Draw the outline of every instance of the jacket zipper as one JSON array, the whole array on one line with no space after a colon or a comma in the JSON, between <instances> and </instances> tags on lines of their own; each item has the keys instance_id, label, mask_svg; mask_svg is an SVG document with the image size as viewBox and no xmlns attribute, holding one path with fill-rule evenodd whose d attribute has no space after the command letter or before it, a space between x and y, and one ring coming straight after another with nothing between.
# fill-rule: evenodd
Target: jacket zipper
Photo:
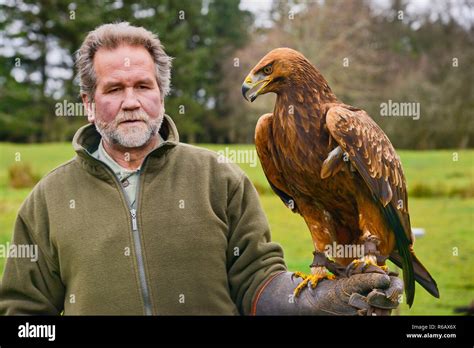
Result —
<instances>
[{"instance_id":1,"label":"jacket zipper","mask_svg":"<svg viewBox=\"0 0 474 348\"><path fill-rule=\"evenodd\" d=\"M87 153L96 161L104 165L108 171L112 173L113 178L120 188L120 190L128 206L131 218L132 228L132 236L133 238L136 256L139 272L140 288L145 310L145 315L153 315L150 294L146 278L141 241L137 219L137 209L132 209L131 204L120 182L111 168L105 163L95 158L86 150ZM139 174L136 197L137 206L138 208L140 192L139 189L141 175ZM145 165L148 155L144 160L141 166L141 170L145 169ZM158 148L162 146L162 143Z\"/></svg>"},{"instance_id":2,"label":"jacket zipper","mask_svg":"<svg viewBox=\"0 0 474 348\"><path fill-rule=\"evenodd\" d=\"M143 253L141 243L141 238L140 233L138 228L137 215L137 210L135 209L130 209L131 219L132 223L132 234L134 242L137 262L139 271L139 276L142 294L143 299L145 308L145 315L152 315L152 309L149 288L146 280L146 276L144 262ZM137 208L139 204L139 196L140 192L139 190L141 174L139 174L137 186L136 201ZM142 168L144 169L145 159L142 164ZM126 197L126 195L122 187L121 188L123 193ZM130 202L128 202L130 208L131 208Z\"/></svg>"}]
</instances>

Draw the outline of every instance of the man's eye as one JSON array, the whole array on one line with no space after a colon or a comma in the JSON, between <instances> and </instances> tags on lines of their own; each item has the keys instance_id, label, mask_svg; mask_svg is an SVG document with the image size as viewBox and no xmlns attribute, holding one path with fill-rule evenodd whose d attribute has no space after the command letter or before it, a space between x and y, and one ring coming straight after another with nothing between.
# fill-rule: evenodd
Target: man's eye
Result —
<instances>
[{"instance_id":1,"label":"man's eye","mask_svg":"<svg viewBox=\"0 0 474 348\"><path fill-rule=\"evenodd\" d=\"M112 93L116 92L120 90L120 88L114 88L110 89L106 92L108 93Z\"/></svg>"},{"instance_id":2,"label":"man's eye","mask_svg":"<svg viewBox=\"0 0 474 348\"><path fill-rule=\"evenodd\" d=\"M146 85L140 85L139 88L142 89L148 89L150 88Z\"/></svg>"}]
</instances>

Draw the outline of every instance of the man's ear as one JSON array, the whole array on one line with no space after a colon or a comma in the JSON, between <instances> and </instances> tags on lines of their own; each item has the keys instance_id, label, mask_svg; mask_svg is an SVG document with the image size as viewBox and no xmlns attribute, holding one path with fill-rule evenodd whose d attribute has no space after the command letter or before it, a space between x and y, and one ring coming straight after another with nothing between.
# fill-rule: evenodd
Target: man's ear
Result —
<instances>
[{"instance_id":1,"label":"man's ear","mask_svg":"<svg viewBox=\"0 0 474 348\"><path fill-rule=\"evenodd\" d=\"M95 121L95 106L94 104L90 99L87 93L81 93L81 96L84 107L87 112L88 120L89 123L94 123Z\"/></svg>"}]
</instances>

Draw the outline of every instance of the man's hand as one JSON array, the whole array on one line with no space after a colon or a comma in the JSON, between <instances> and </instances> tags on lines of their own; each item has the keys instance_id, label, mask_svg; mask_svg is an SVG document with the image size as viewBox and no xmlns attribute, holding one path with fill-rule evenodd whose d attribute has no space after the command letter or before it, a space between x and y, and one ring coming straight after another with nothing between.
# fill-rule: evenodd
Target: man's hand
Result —
<instances>
[{"instance_id":1,"label":"man's hand","mask_svg":"<svg viewBox=\"0 0 474 348\"><path fill-rule=\"evenodd\" d=\"M294 297L293 291L302 280L298 278L294 278L290 272L282 272L272 277L260 288L254 303L252 312L257 315L390 315L391 310L399 306L399 296L403 291L403 282L396 276L377 273L356 274L348 278L341 278L334 280L321 280L314 289L310 286L302 290L298 297Z\"/></svg>"}]
</instances>

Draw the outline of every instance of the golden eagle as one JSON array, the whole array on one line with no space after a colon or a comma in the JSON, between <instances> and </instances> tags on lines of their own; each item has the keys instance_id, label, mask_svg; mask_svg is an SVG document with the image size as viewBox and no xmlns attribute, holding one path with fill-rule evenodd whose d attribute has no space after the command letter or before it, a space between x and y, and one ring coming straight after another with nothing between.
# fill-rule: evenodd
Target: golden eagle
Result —
<instances>
[{"instance_id":1,"label":"golden eagle","mask_svg":"<svg viewBox=\"0 0 474 348\"><path fill-rule=\"evenodd\" d=\"M305 279L295 291L297 295L302 287L310 284L314 287L322 279L332 279L343 268L346 276L358 272L388 272L384 262L388 258L402 269L407 303L411 306L414 300L415 280L435 297L440 297L435 281L414 254L408 206L405 178L399 157L387 136L364 110L345 104L339 101L320 72L300 52L287 48L277 48L265 55L247 76L242 87L243 96L253 102L259 95L271 92L276 93L277 97L273 113L261 116L256 126L255 145L265 174L274 192L294 211L302 215L310 231L315 249L315 258L311 267L312 275L297 274ZM335 257L335 263L322 256L326 246L335 243L342 245L364 245L363 257Z\"/></svg>"}]
</instances>

